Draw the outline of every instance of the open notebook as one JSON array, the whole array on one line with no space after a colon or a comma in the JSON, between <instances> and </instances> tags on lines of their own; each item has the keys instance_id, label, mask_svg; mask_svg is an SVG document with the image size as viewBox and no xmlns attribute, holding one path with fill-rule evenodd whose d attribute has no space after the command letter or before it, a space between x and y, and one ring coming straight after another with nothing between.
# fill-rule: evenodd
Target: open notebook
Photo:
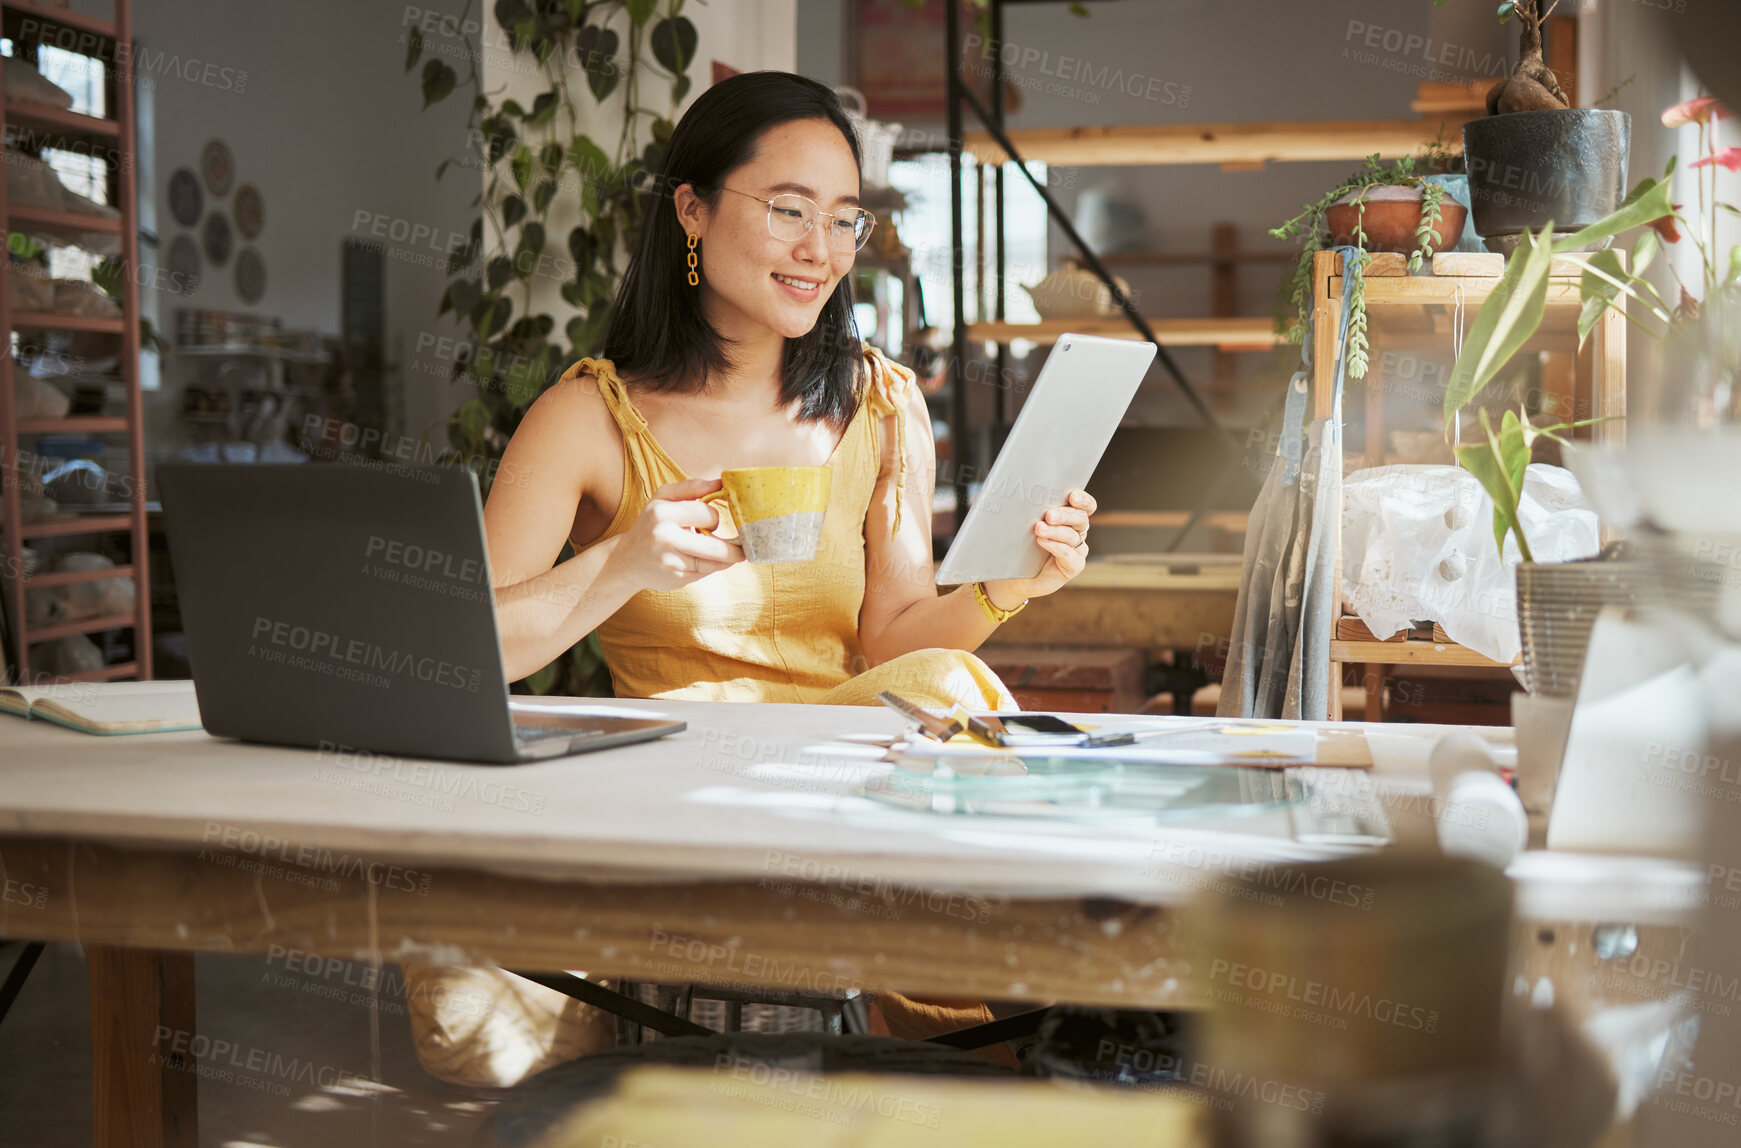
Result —
<instances>
[{"instance_id":1,"label":"open notebook","mask_svg":"<svg viewBox=\"0 0 1741 1148\"><path fill-rule=\"evenodd\" d=\"M193 682L188 680L98 683L74 682L37 686L0 688L0 711L49 721L91 734L112 735L200 729L201 720Z\"/></svg>"}]
</instances>

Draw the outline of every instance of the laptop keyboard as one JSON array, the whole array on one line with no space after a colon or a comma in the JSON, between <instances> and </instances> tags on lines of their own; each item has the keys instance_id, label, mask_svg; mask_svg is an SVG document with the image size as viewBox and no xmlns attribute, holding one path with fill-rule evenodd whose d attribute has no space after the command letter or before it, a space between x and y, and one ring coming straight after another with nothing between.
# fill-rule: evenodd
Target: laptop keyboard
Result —
<instances>
[{"instance_id":1,"label":"laptop keyboard","mask_svg":"<svg viewBox=\"0 0 1741 1148\"><path fill-rule=\"evenodd\" d=\"M602 735L603 731L595 728L537 726L531 725L515 724L513 727L515 739L520 743L545 741L556 738L572 740L592 736Z\"/></svg>"}]
</instances>

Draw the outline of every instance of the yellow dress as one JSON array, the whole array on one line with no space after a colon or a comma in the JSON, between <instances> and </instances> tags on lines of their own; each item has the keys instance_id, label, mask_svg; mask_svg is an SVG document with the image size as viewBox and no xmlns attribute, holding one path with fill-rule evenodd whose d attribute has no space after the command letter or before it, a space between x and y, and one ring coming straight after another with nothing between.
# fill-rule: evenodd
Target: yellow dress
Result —
<instances>
[{"instance_id":1,"label":"yellow dress","mask_svg":"<svg viewBox=\"0 0 1741 1148\"><path fill-rule=\"evenodd\" d=\"M1018 709L1002 681L975 655L959 650L926 648L871 667L859 646L858 621L867 575L866 519L880 471L882 416L892 415L904 441L906 409L915 385L914 373L867 344L862 352L868 380L860 403L830 460L831 487L817 559L810 563L738 564L671 592L641 591L597 628L618 697L874 705L877 692L887 689L943 709L959 703L975 709ZM592 373L624 441L624 494L615 516L595 544L630 529L660 486L690 479L653 437L610 360L583 358L563 375L564 383ZM895 475L896 504L891 528L898 529L902 512L929 513L929 508L902 507L903 473Z\"/></svg>"},{"instance_id":2,"label":"yellow dress","mask_svg":"<svg viewBox=\"0 0 1741 1148\"><path fill-rule=\"evenodd\" d=\"M869 667L858 640L858 622L867 572L865 523L880 469L882 416L893 415L902 441L915 375L867 344L862 352L868 378L861 401L832 457L830 494L818 556L813 563L735 565L672 592L641 591L597 628L618 697L872 705L885 688L932 707L1008 710L1019 708L998 676L975 655L955 649L923 649ZM499 969L407 964L404 969L413 1039L424 1069L445 1081L502 1088L563 1060L608 1047L615 1027L598 1011ZM562 376L565 383L591 373L622 434L625 450L623 498L610 524L590 546L631 528L658 487L689 478L656 442L609 359L583 358ZM988 1007L973 998L914 999L883 990L876 1000L891 1033L914 1040L993 1019ZM897 448L903 472L896 474L892 529L899 529L902 512L929 513L929 507L902 507L905 451ZM989 1056L1013 1064L1001 1045Z\"/></svg>"}]
</instances>

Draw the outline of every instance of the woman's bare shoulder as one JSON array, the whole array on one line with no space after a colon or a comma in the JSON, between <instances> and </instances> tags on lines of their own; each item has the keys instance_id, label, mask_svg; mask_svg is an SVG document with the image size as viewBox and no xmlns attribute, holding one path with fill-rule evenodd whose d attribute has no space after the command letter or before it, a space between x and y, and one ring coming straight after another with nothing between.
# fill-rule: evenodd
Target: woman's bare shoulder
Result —
<instances>
[{"instance_id":1,"label":"woman's bare shoulder","mask_svg":"<svg viewBox=\"0 0 1741 1148\"><path fill-rule=\"evenodd\" d=\"M593 372L570 370L541 394L527 410L515 432L513 441L534 456L526 462L576 480L584 492L594 492L601 481L607 487L620 467L609 467L603 461L620 442L618 430Z\"/></svg>"}]
</instances>

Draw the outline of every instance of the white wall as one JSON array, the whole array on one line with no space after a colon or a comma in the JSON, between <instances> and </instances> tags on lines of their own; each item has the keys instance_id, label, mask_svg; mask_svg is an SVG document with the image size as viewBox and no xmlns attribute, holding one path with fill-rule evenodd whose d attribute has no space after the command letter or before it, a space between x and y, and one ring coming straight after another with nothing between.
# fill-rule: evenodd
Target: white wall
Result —
<instances>
[{"instance_id":1,"label":"white wall","mask_svg":"<svg viewBox=\"0 0 1741 1148\"><path fill-rule=\"evenodd\" d=\"M669 84L649 71L641 81L640 106L658 109L675 121L711 83L712 62L717 60L741 71L794 70L797 29L795 0L708 0L707 4L686 3L681 14L695 25L699 43L688 73L693 85L680 108L669 107ZM579 129L613 156L622 127L622 85L601 104L594 99L578 72L573 78L580 117ZM516 98L525 106L549 85L543 78L512 69L504 52L486 52L486 88L502 90L497 99ZM547 224L547 252L566 258L566 236L582 220L578 185L565 183L550 208ZM561 278L554 276L534 280L531 305L535 312L552 314L558 334L578 312L560 297ZM627 19L620 13L610 23L626 46ZM502 34L492 18L486 42L497 43ZM648 122L643 116L638 129L645 140ZM619 252L618 267L626 266L624 256Z\"/></svg>"},{"instance_id":2,"label":"white wall","mask_svg":"<svg viewBox=\"0 0 1741 1148\"><path fill-rule=\"evenodd\" d=\"M308 0L295 4L236 3L232 0L135 0L133 17L142 82L151 84L156 150L153 186L162 241L156 260L166 259L168 241L182 230L167 210L166 187L177 167L198 167L201 149L213 137L227 141L235 157L238 180L257 184L266 204L266 227L256 243L267 267L267 292L255 306L245 305L234 290L233 263L206 275L191 300L160 292L161 325L173 334L174 310L181 305L279 316L287 327L340 331L340 249L344 239L364 233L377 216L442 233L465 230L475 184L451 175L438 185L433 169L464 144L465 102L457 97L423 112L417 74L405 75L401 22L407 9L400 3ZM446 280L439 267L420 266L411 243L387 245L387 351L409 355L419 336L445 329L434 314ZM190 367L173 359L166 367L164 389L148 401L147 451L157 454L183 441L178 411ZM411 434L440 419L449 408L428 375L406 376L405 425ZM106 0L86 0L78 6L108 17L112 10Z\"/></svg>"}]
</instances>

